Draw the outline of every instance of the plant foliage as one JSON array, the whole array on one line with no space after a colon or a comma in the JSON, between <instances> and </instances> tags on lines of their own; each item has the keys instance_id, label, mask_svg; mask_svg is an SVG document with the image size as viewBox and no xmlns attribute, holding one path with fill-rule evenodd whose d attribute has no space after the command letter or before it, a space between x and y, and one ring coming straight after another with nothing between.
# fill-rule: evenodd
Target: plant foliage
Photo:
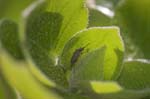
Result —
<instances>
[{"instance_id":1,"label":"plant foliage","mask_svg":"<svg viewBox=\"0 0 150 99\"><path fill-rule=\"evenodd\" d=\"M97 3L91 8L87 8L85 0L26 0L22 1L18 0L0 0L0 99L20 99L19 97L26 99L150 99L150 82L149 78L150 74L150 49L149 45L150 39L150 31L148 27L150 23L149 17L150 15L150 11L148 7L150 6L150 0L144 0L140 1L134 0L97 0ZM99 8L104 8L111 11L115 14L112 16L106 14Z\"/></svg>"}]
</instances>

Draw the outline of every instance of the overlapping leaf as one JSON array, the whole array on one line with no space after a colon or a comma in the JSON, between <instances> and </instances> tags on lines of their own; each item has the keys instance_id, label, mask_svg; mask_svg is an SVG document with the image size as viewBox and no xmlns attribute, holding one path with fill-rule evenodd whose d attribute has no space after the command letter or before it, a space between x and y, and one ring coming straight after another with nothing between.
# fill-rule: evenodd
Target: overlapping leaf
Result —
<instances>
[{"instance_id":1,"label":"overlapping leaf","mask_svg":"<svg viewBox=\"0 0 150 99\"><path fill-rule=\"evenodd\" d=\"M6 20L0 21L0 69L5 78L11 86L12 86L20 93L23 98L40 99L62 99L62 97L66 99L74 99L78 98L85 99L93 98L98 99L149 99L150 90L144 89L150 87L149 74L149 62L134 61L126 62L120 76L120 73L122 67L124 48L122 41L120 37L118 28L114 27L104 28L92 28L81 31L81 30L86 28L88 20L88 13L83 0L77 0L73 1L69 0L38 0L25 10L23 14L25 20L20 21L21 11L30 3L34 1L30 0L27 0L16 6L16 2L21 2L17 0L14 1L11 0L0 1L0 6L5 4L11 8L6 7L3 13L0 14L0 18L5 17L14 21ZM148 7L150 2L147 0L135 2L137 1L124 0L117 14L117 18L119 15L119 25L127 27L127 29L123 29L123 31L127 32L135 45L139 47L143 54L143 57L149 58L149 48L148 44L149 38L149 33L148 24L150 23L148 19L149 13ZM9 98L10 97L15 99L14 95L7 84L1 80L2 76L0 74L0 88L1 86L0 95L1 98ZM71 87L78 87L77 93L70 93L70 90L68 91L62 89L54 83L51 80L64 87L68 85L66 74L64 74L71 71L69 79ZM112 20L100 14L104 21L97 24L105 25L112 24ZM102 80L117 80L121 86L114 82L102 82ZM113 0L113 8L117 0ZM6 96L7 92L11 92L10 96ZM55 92L51 90L55 88ZM142 91L134 91L138 89ZM137 6L141 8L140 11ZM11 3L6 4L9 1ZM47 85L47 88L43 85ZM75 91L72 88L71 91ZM93 22L90 17L91 22ZM108 0L106 1L112 2ZM58 92L58 94L54 93Z\"/></svg>"},{"instance_id":2,"label":"overlapping leaf","mask_svg":"<svg viewBox=\"0 0 150 99\"><path fill-rule=\"evenodd\" d=\"M85 81L92 80L103 80L103 75L104 77L103 70L104 60L105 52L106 48L104 47L101 48L96 50L89 53L82 58L80 58L80 61L75 64L77 65L73 67L71 78L73 78L70 80L74 80L71 82L73 83L78 80L82 80L80 81L85 80Z\"/></svg>"},{"instance_id":3,"label":"overlapping leaf","mask_svg":"<svg viewBox=\"0 0 150 99\"><path fill-rule=\"evenodd\" d=\"M58 83L62 83L62 85L67 85L66 79L63 75L63 70L62 68L58 66L53 66L58 64L54 62L58 59L59 54L63 48L67 40L74 34L87 26L87 10L84 6L83 0L78 0L74 2L72 2L69 0L60 1L50 0L52 1L41 2L37 2L29 7L24 13L26 17L27 22L26 23L26 32L25 30L27 46L28 50L32 57L35 62L46 75ZM30 12L31 13L27 13L25 12Z\"/></svg>"},{"instance_id":4,"label":"overlapping leaf","mask_svg":"<svg viewBox=\"0 0 150 99\"><path fill-rule=\"evenodd\" d=\"M4 79L4 77L2 76L2 73L0 74L0 97L1 99L10 99L11 98L11 99L17 99L17 96L15 90L8 84L8 82L6 81L6 79ZM2 71L1 71L2 72Z\"/></svg>"},{"instance_id":5,"label":"overlapping leaf","mask_svg":"<svg viewBox=\"0 0 150 99\"><path fill-rule=\"evenodd\" d=\"M42 98L49 99L50 97L57 98L58 96L47 90L40 82L41 82L50 87L54 87L55 85L43 75L32 63L28 62L25 58L22 50L20 46L20 42L18 37L19 37L17 25L13 22L8 20L2 20L0 26L0 38L1 48L0 55L1 53L0 60L0 67L1 69L3 74L11 86L12 86L18 90L20 90L19 91L23 97L28 98L37 98L41 99ZM32 89L31 93L30 91L29 93L28 89ZM38 94L39 96L37 97L36 95ZM2 50L5 49L6 51ZM42 92L39 91L42 90ZM6 53L7 52L9 53ZM32 94L33 93L35 94Z\"/></svg>"},{"instance_id":6,"label":"overlapping leaf","mask_svg":"<svg viewBox=\"0 0 150 99\"><path fill-rule=\"evenodd\" d=\"M69 40L72 35L81 30L85 28L86 28L86 27L88 23L88 12L86 7L85 6L85 1L87 0L77 0L73 2L69 0L62 0L64 1L60 0L58 1L54 0L52 0L48 2L49 6L48 4L47 10L51 12L53 12L60 13L63 17L62 25L58 36L56 39L56 44L55 49L56 53L60 53L60 52L63 48L65 43Z\"/></svg>"},{"instance_id":7,"label":"overlapping leaf","mask_svg":"<svg viewBox=\"0 0 150 99\"><path fill-rule=\"evenodd\" d=\"M49 53L47 53L53 55L50 57L55 57L59 56L58 54L60 53L63 48L65 44L72 35L81 30L85 28L86 28L88 20L88 16L86 7L84 5L84 0L77 0L74 2L67 0L62 1L50 0L52 1L48 1L43 4L39 3L33 7L33 4L32 6L24 12L29 12L27 11L32 10L31 13L25 14L28 18L27 19L27 26L26 30L27 38L27 42L29 42L29 46L34 44L31 41L31 40L35 41L36 44L33 45L42 46L37 43L39 42L36 42L36 37L30 35L37 34L35 33L39 34L36 36L40 36L40 34L42 35L41 38L45 36L46 36L48 40L43 40L41 42L43 41L43 46L46 41L50 43L46 45L50 47L51 48L46 48L49 49ZM39 25L34 25L37 24ZM36 30L33 29L35 28ZM43 49L45 50L44 47ZM44 27L43 25L44 23ZM44 39L46 39L45 37Z\"/></svg>"},{"instance_id":8,"label":"overlapping leaf","mask_svg":"<svg viewBox=\"0 0 150 99\"><path fill-rule=\"evenodd\" d=\"M2 71L5 76L5 77L9 83L11 85L19 91L23 98L40 99L61 99L58 95L51 91L47 89L40 83L39 83L37 79L35 79L30 71L27 67L28 64L25 63L20 61L15 61L17 60L12 59L12 57L8 56L5 52L1 50L0 63Z\"/></svg>"},{"instance_id":9,"label":"overlapping leaf","mask_svg":"<svg viewBox=\"0 0 150 99\"><path fill-rule=\"evenodd\" d=\"M118 77L118 82L124 87L128 89L141 90L141 89L150 88L150 81L149 77L150 73L150 64L148 62L144 62L143 60L143 63L141 59L141 61L139 60L135 60L131 61L128 61L124 63L124 67L122 72L119 78Z\"/></svg>"},{"instance_id":10,"label":"overlapping leaf","mask_svg":"<svg viewBox=\"0 0 150 99\"><path fill-rule=\"evenodd\" d=\"M84 56L88 53L93 51L98 48L106 47L105 56L102 52L102 55L104 55L103 73L103 78L108 80L109 79L115 79L120 71L121 67L122 60L123 58L123 54L124 50L122 41L120 37L118 28L113 27L110 27L106 28L93 28L83 31L82 31L76 35L70 40L69 41L66 45L63 51L61 58L61 64L63 65L65 69L70 69L73 67L71 66L76 66L76 62L80 61L80 58ZM78 50L82 48L83 49L79 55L75 57L75 58L79 59L73 62L70 60L76 55L74 55L77 50ZM95 58L91 59L91 64L90 68L92 65L92 61L93 63ZM82 62L84 63L86 67L86 60ZM82 68L82 64L80 64L80 68ZM99 59L95 59L98 61L99 61ZM89 55L91 57L93 56L91 54L91 56ZM101 65L100 63L99 65ZM88 64L87 65L88 67Z\"/></svg>"},{"instance_id":11,"label":"overlapping leaf","mask_svg":"<svg viewBox=\"0 0 150 99\"><path fill-rule=\"evenodd\" d=\"M20 42L18 31L17 23L16 25L13 21L7 20L2 20L0 24L0 37L1 47L5 48L9 54L11 54L15 59L25 61L26 63L26 60L24 56L24 54L21 47ZM35 66L32 62L32 61L28 56L27 60L28 60L30 64L29 67L33 73L38 79L46 84L51 85L51 84L45 76L44 78L44 76Z\"/></svg>"},{"instance_id":12,"label":"overlapping leaf","mask_svg":"<svg viewBox=\"0 0 150 99\"><path fill-rule=\"evenodd\" d=\"M122 88L119 84L113 81L91 81L87 82L81 82L80 85L80 91L90 97L96 99L149 99L149 96L150 90L147 90L135 91Z\"/></svg>"}]
</instances>

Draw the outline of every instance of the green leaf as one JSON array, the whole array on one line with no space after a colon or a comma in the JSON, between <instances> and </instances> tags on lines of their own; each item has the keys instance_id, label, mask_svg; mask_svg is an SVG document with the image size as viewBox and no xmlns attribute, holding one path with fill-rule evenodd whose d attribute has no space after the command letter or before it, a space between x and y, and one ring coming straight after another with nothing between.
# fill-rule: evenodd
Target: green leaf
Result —
<instances>
[{"instance_id":1,"label":"green leaf","mask_svg":"<svg viewBox=\"0 0 150 99\"><path fill-rule=\"evenodd\" d=\"M7 80L11 86L15 87L24 98L32 98L30 99L38 98L51 99L51 98L55 99L59 99L59 96L52 92L47 90L43 85L43 84L50 88L56 88L56 85L45 77L46 76L42 74L39 69L36 68L35 65L30 58L26 52L27 51L22 51L22 48L20 47L20 43L18 35L17 26L14 22L7 20L3 20L0 25L0 39L1 45L0 47L5 49L7 51L5 51L1 49L0 54L1 54L0 59L0 63L2 72ZM29 91L28 90L28 89L33 89ZM38 97L35 95L38 94ZM11 41L11 42L8 41L12 40ZM21 53L16 53L19 52ZM25 57L24 55L25 53ZM41 83L42 81L42 85ZM7 52L9 53L6 53Z\"/></svg>"},{"instance_id":2,"label":"green leaf","mask_svg":"<svg viewBox=\"0 0 150 99\"><path fill-rule=\"evenodd\" d=\"M86 27L88 23L88 14L87 7L86 9L84 2L85 4L85 0L77 0L73 2L70 0L58 0L60 1L55 0L51 0L47 3L49 4L47 8L48 11L53 12L60 13L63 17L62 25L58 36L56 39L55 45L56 45L54 50L56 53L60 53L62 50L65 44L70 38L72 35L81 30L85 28L86 28Z\"/></svg>"},{"instance_id":3,"label":"green leaf","mask_svg":"<svg viewBox=\"0 0 150 99\"><path fill-rule=\"evenodd\" d=\"M149 7L150 5L150 1L148 0L130 0L124 0L117 9L116 12L117 15L116 15L119 22L119 24L124 32L124 35L127 35L127 39L124 40L132 39L130 41L135 45L133 46L131 45L132 48L135 47L133 50L134 53L136 48L138 51L139 49L138 53L135 53L134 57L143 58L145 58L150 59L150 48L149 44L150 40L150 30L149 25L150 27L150 21L149 19L150 15L150 11ZM143 54L138 54L141 53Z\"/></svg>"},{"instance_id":4,"label":"green leaf","mask_svg":"<svg viewBox=\"0 0 150 99\"><path fill-rule=\"evenodd\" d=\"M113 81L100 81L96 80L98 81L88 81L90 82L84 81L80 82L79 87L80 85L79 89L80 87L80 92L81 92L93 99L93 98L96 99L149 99L150 95L149 96L150 90L146 90L136 91L124 89L117 83Z\"/></svg>"},{"instance_id":5,"label":"green leaf","mask_svg":"<svg viewBox=\"0 0 150 99\"><path fill-rule=\"evenodd\" d=\"M19 22L21 18L22 12L28 5L34 1L36 0L27 0L23 1L17 0L0 0L0 13L1 11L0 15L0 19L3 18L7 18L13 21L18 22Z\"/></svg>"},{"instance_id":6,"label":"green leaf","mask_svg":"<svg viewBox=\"0 0 150 99\"><path fill-rule=\"evenodd\" d=\"M59 93L63 98L64 99L90 99L88 96L79 94L77 93L73 93L68 91L66 92L62 91L64 92L59 92Z\"/></svg>"},{"instance_id":7,"label":"green leaf","mask_svg":"<svg viewBox=\"0 0 150 99\"><path fill-rule=\"evenodd\" d=\"M8 83L5 78L3 77L2 73L0 73L0 99L17 99L17 96L15 90ZM1 71L2 72L2 71Z\"/></svg>"},{"instance_id":8,"label":"green leaf","mask_svg":"<svg viewBox=\"0 0 150 99\"><path fill-rule=\"evenodd\" d=\"M44 87L41 83L39 83L37 79L35 79L29 69L27 68L29 64L25 63L26 62L19 61L15 59L6 53L5 51L1 50L0 55L1 53L0 59L0 63L2 71L2 72L9 83L10 85L14 87L19 91L23 98L30 99L28 98L33 99L62 99L61 97L60 97L49 89L49 90Z\"/></svg>"},{"instance_id":9,"label":"green leaf","mask_svg":"<svg viewBox=\"0 0 150 99\"><path fill-rule=\"evenodd\" d=\"M7 50L11 55L17 59L24 59L24 56L21 50L19 37L18 30L18 26L15 22L8 20L4 19L6 20L1 20L0 23L0 42L2 43L2 47L6 49L7 49Z\"/></svg>"},{"instance_id":10,"label":"green leaf","mask_svg":"<svg viewBox=\"0 0 150 99\"><path fill-rule=\"evenodd\" d=\"M45 84L51 87L55 87L56 85L51 82L36 66L28 56L27 58L27 53L26 53L23 51L22 50L20 43L17 25L13 22L9 20L3 20L2 22L1 20L0 27L0 37L1 47L2 47L6 50L7 50L8 53L12 55L10 56L14 56L12 57L18 60L25 61L23 62L30 64L28 65L27 65L30 70L35 77L40 81Z\"/></svg>"},{"instance_id":11,"label":"green leaf","mask_svg":"<svg viewBox=\"0 0 150 99\"><path fill-rule=\"evenodd\" d=\"M149 99L150 97L149 93L150 95L150 90L135 91L129 90L125 90L125 89L117 93L102 94L100 94L97 96L96 94L97 98L108 99Z\"/></svg>"},{"instance_id":12,"label":"green leaf","mask_svg":"<svg viewBox=\"0 0 150 99\"><path fill-rule=\"evenodd\" d=\"M98 26L108 26L112 25L112 19L102 13L96 9L89 9L89 16L90 14L89 19L89 26L88 24L89 27Z\"/></svg>"},{"instance_id":13,"label":"green leaf","mask_svg":"<svg viewBox=\"0 0 150 99\"><path fill-rule=\"evenodd\" d=\"M43 2L39 1L41 2L36 2L29 7L30 10L34 5L34 7L30 13L27 18L26 29L25 34L26 32L26 42L25 40L26 46L25 46L28 50L28 52L26 53L30 54L34 62L45 75L50 79L51 79L57 83L64 86L67 86L67 82L62 68L58 66L55 66L55 59L54 54L49 51L54 48L54 44L55 38L59 32L59 30L61 26L62 16L58 13L46 12L42 11L44 10L45 2ZM27 10L28 12L28 9Z\"/></svg>"},{"instance_id":14,"label":"green leaf","mask_svg":"<svg viewBox=\"0 0 150 99\"><path fill-rule=\"evenodd\" d=\"M106 48L104 59L104 64L103 69L104 79L113 79L117 78L118 73L120 72L124 49L122 41L120 37L118 28L114 27L105 27L100 28L92 28L82 31L74 36L71 40L69 40L64 49L61 58L61 63L65 69L69 69L77 62L75 61L73 62L71 61L73 56L74 56L74 53L81 48L83 49L83 50L77 58L78 60L76 61L80 61L80 57L84 56L85 55L90 52L94 51L94 50L105 46Z\"/></svg>"},{"instance_id":15,"label":"green leaf","mask_svg":"<svg viewBox=\"0 0 150 99\"><path fill-rule=\"evenodd\" d=\"M24 17L25 16L27 21L26 24L27 28L26 29L27 38L28 46L35 45L41 47L43 50L47 50L48 53L45 54L50 54L54 61L55 61L55 58L57 58L61 52L65 44L70 38L72 35L81 30L85 28L86 28L88 21L88 16L86 6L85 8L83 0L77 0L73 2L69 0L58 1L56 0L52 0L48 1L48 0L45 2L36 2L28 8L27 9L24 13ZM46 40L45 38L41 40L40 39L42 45L48 46L48 48L42 48L44 46L39 45L39 42L35 42L37 41L37 37L43 35L42 36L41 38L46 37ZM37 33L37 36L35 35L33 35ZM33 43L34 40L34 45ZM44 27L43 25L44 23ZM32 43L31 41L32 39Z\"/></svg>"},{"instance_id":16,"label":"green leaf","mask_svg":"<svg viewBox=\"0 0 150 99\"><path fill-rule=\"evenodd\" d=\"M77 85L76 84L80 83L80 81L98 80L103 80L103 68L104 60L105 52L106 48L104 47L97 49L89 53L79 60L73 68L71 73L70 84L71 86L69 87L73 87Z\"/></svg>"},{"instance_id":17,"label":"green leaf","mask_svg":"<svg viewBox=\"0 0 150 99\"><path fill-rule=\"evenodd\" d=\"M142 61L143 60L134 60L132 61L128 61L124 63L124 67L121 73L121 74L118 79L119 84L124 87L128 89L141 90L141 89L150 88L150 81L149 77L150 73L150 63Z\"/></svg>"},{"instance_id":18,"label":"green leaf","mask_svg":"<svg viewBox=\"0 0 150 99\"><path fill-rule=\"evenodd\" d=\"M113 82L101 82L95 81L91 81L90 84L93 91L99 94L113 93L115 93L121 91L122 89L117 83Z\"/></svg>"},{"instance_id":19,"label":"green leaf","mask_svg":"<svg viewBox=\"0 0 150 99\"><path fill-rule=\"evenodd\" d=\"M50 0L52 1L42 2L36 2L28 8L27 9L24 13L25 16L27 21L26 24L26 32L25 30L26 35L26 39L28 50L30 53L35 62L44 73L53 80L62 85L67 85L66 79L62 68L58 66L54 66L57 57L64 46L64 45L69 38L75 33L86 27L87 23L87 12L86 8L85 8L82 0L78 0L74 2L72 2L69 0L59 1L59 2L55 0ZM48 5L45 4L48 3Z\"/></svg>"}]
</instances>

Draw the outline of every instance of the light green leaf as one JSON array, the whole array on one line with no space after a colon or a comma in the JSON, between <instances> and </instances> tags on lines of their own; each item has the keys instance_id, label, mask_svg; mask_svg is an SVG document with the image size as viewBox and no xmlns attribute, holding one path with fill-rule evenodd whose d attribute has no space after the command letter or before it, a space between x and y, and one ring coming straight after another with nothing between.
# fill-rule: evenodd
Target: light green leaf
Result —
<instances>
[{"instance_id":1,"label":"light green leaf","mask_svg":"<svg viewBox=\"0 0 150 99\"><path fill-rule=\"evenodd\" d=\"M70 38L72 35L81 30L85 28L86 28L88 21L88 15L86 7L85 8L83 0L77 0L73 2L69 0L58 0L60 1L54 0L48 0L45 2L35 2L35 3L25 10L24 15L27 21L26 23L27 27L26 29L27 39L28 46L35 45L33 46L38 46L44 50L44 51L47 50L47 53L45 54L49 54L52 58L53 60L52 62L56 61L55 60L55 58L57 58L62 50L65 44ZM41 39L40 40L41 43L37 42L37 37L39 38L39 35ZM49 46L45 48L44 49L42 45ZM36 35L38 36L34 35L32 34L38 34ZM31 47L30 52L32 49ZM32 43L31 41L32 39Z\"/></svg>"},{"instance_id":2,"label":"light green leaf","mask_svg":"<svg viewBox=\"0 0 150 99\"><path fill-rule=\"evenodd\" d=\"M150 88L150 81L149 77L150 73L150 63L142 61L143 60L135 60L131 61L128 61L124 63L124 66L120 76L119 75L118 81L120 85L128 89L140 90L141 89Z\"/></svg>"},{"instance_id":3,"label":"light green leaf","mask_svg":"<svg viewBox=\"0 0 150 99\"><path fill-rule=\"evenodd\" d=\"M73 68L71 73L70 84L71 86L69 87L73 87L76 86L76 82L78 85L78 81L80 84L80 81L98 80L103 80L103 68L104 60L105 52L106 48L104 47L97 49L89 53L79 60Z\"/></svg>"},{"instance_id":4,"label":"light green leaf","mask_svg":"<svg viewBox=\"0 0 150 99\"><path fill-rule=\"evenodd\" d=\"M84 81L79 83L80 87L79 86L81 92L83 93L93 99L93 98L96 99L149 99L150 95L148 94L150 94L150 90L144 90L138 91L128 90L123 88L117 83L113 81L92 81L86 82L88 81Z\"/></svg>"},{"instance_id":5,"label":"light green leaf","mask_svg":"<svg viewBox=\"0 0 150 99\"><path fill-rule=\"evenodd\" d=\"M119 85L114 82L102 82L92 81L90 82L92 90L97 93L100 94L113 93L115 93L121 91L122 89Z\"/></svg>"},{"instance_id":6,"label":"light green leaf","mask_svg":"<svg viewBox=\"0 0 150 99\"><path fill-rule=\"evenodd\" d=\"M109 99L109 96L109 95L114 94L115 94L119 93L123 91L123 88L115 82L111 81L106 81L94 80L91 80L87 81L80 81L82 82L78 83L78 87L80 92L83 93L88 96L95 99L108 99L106 98L104 97L108 97L108 98ZM112 99L116 99L114 98L112 97Z\"/></svg>"},{"instance_id":7,"label":"light green leaf","mask_svg":"<svg viewBox=\"0 0 150 99\"><path fill-rule=\"evenodd\" d=\"M100 28L92 28L82 31L74 36L71 40L69 40L64 49L61 58L61 63L64 67L66 69L70 69L76 62L75 60L73 63L71 60L74 55L75 51L80 49L81 47L83 50L80 54L82 55L78 55L77 59L78 59L77 61L81 61L79 59L83 56L90 52L91 52L96 49L105 46L106 48L104 59L104 64L103 69L104 79L113 79L117 78L118 73L120 73L121 65L122 62L124 49L122 41L120 37L118 28L114 27L104 27Z\"/></svg>"},{"instance_id":8,"label":"light green leaf","mask_svg":"<svg viewBox=\"0 0 150 99\"><path fill-rule=\"evenodd\" d=\"M62 99L62 98L58 96L58 95L51 91L47 89L40 83L39 83L37 79L35 79L30 71L27 67L28 64L21 61L16 61L18 60L13 59L13 57L9 56L5 51L1 50L0 63L2 71L2 72L9 83L10 85L14 87L19 91L23 98L30 99L36 99L34 98L39 99Z\"/></svg>"},{"instance_id":9,"label":"light green leaf","mask_svg":"<svg viewBox=\"0 0 150 99\"><path fill-rule=\"evenodd\" d=\"M0 73L0 94L0 99L17 99L17 96L15 90L11 87L3 76L2 73ZM0 71L1 72L3 71Z\"/></svg>"},{"instance_id":10,"label":"light green leaf","mask_svg":"<svg viewBox=\"0 0 150 99\"><path fill-rule=\"evenodd\" d=\"M36 2L30 6L30 7L25 10L24 14L26 18L26 32L25 30L26 36L27 48L32 57L35 62L44 73L53 80L62 85L67 85L66 79L62 68L58 66L54 66L57 57L64 46L64 45L69 38L74 34L87 26L87 10L84 6L84 4L82 0L78 0L74 2L72 2L69 0L60 1L54 0L50 0L52 1L40 2ZM48 5L45 4L48 3Z\"/></svg>"},{"instance_id":11,"label":"light green leaf","mask_svg":"<svg viewBox=\"0 0 150 99\"><path fill-rule=\"evenodd\" d=\"M150 5L150 1L148 0L124 0L124 1L119 4L121 5L117 8L116 12L118 14L116 15L120 25L125 35L127 36L125 40L131 39L130 40L134 45L132 46L131 44L131 48L136 47L133 50L134 53L136 48L138 50L133 57L144 58L150 59L150 48L149 44L150 40L150 30L149 25L150 27L150 21L149 19L150 15L150 11L149 7ZM128 44L127 47L129 46ZM138 54L141 53L143 54Z\"/></svg>"},{"instance_id":12,"label":"light green leaf","mask_svg":"<svg viewBox=\"0 0 150 99\"><path fill-rule=\"evenodd\" d=\"M59 35L57 36L55 44L56 45L55 48L56 53L60 53L60 50L61 52L65 44L70 38L72 35L81 30L85 28L86 28L86 27L88 23L88 13L87 9L84 4L86 0L76 0L72 2L71 0L51 0L49 1L48 2L49 6L48 4L47 10L51 12L59 13L61 14L63 18L62 25L60 29Z\"/></svg>"}]
</instances>

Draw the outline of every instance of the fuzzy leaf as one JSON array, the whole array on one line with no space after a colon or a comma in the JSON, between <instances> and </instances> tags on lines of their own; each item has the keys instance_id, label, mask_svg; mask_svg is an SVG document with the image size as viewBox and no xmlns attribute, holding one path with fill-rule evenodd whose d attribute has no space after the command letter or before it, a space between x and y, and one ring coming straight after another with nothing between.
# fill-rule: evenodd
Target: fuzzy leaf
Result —
<instances>
[{"instance_id":1,"label":"fuzzy leaf","mask_svg":"<svg viewBox=\"0 0 150 99\"><path fill-rule=\"evenodd\" d=\"M41 82L51 87L56 87L56 85L47 78L35 65L29 57L27 57L27 52L26 54L23 50L22 52L22 49L20 45L20 43L17 25L13 22L9 20L3 20L2 22L1 20L0 27L0 37L1 47L3 48L15 59L23 61L25 63L30 64L25 66L27 66L27 68L29 68L31 72L34 76L36 78Z\"/></svg>"},{"instance_id":2,"label":"fuzzy leaf","mask_svg":"<svg viewBox=\"0 0 150 99\"><path fill-rule=\"evenodd\" d=\"M73 87L76 86L76 83L80 83L80 81L86 81L88 82L90 80L103 80L103 68L104 60L105 52L106 48L104 47L97 49L96 50L89 53L79 60L73 68L71 73L70 84L71 86L69 87Z\"/></svg>"},{"instance_id":3,"label":"fuzzy leaf","mask_svg":"<svg viewBox=\"0 0 150 99\"><path fill-rule=\"evenodd\" d=\"M34 62L45 75L50 79L51 79L57 83L64 86L67 86L67 82L62 68L58 66L55 66L55 59L54 54L51 53L50 50L53 49L55 38L56 36L57 38L57 33L59 33L59 30L61 26L62 17L59 13L45 12L44 7L46 6L45 3L40 1L41 2L36 2L29 7L29 8L34 6L35 7L28 16L26 20L27 20L26 27L26 32L25 30L26 36L26 46L25 46L28 50L28 54L30 54ZM27 10L28 12L28 9Z\"/></svg>"},{"instance_id":4,"label":"fuzzy leaf","mask_svg":"<svg viewBox=\"0 0 150 99\"><path fill-rule=\"evenodd\" d=\"M28 8L24 13L28 12L31 8L33 10L25 16L27 21L26 24L26 32L25 30L26 36L26 40L28 49L33 59L40 69L49 77L53 80L62 85L67 85L66 79L63 73L63 69L62 68L58 66L54 66L55 64L56 59L63 47L66 42L73 34L82 29L86 27L87 21L87 12L86 8L85 8L82 0L78 0L74 2L69 1L69 0L60 1L54 0L50 0L52 1L46 1L47 5L43 2L41 2L35 3ZM60 4L59 6L58 8L58 4Z\"/></svg>"},{"instance_id":5,"label":"fuzzy leaf","mask_svg":"<svg viewBox=\"0 0 150 99\"><path fill-rule=\"evenodd\" d=\"M28 8L27 9L24 13L24 17L25 16L27 21L26 24L27 28L26 29L27 39L27 43L29 47L33 45L34 46L39 46L44 52L52 57L52 61L53 65L56 57L57 58L61 52L65 44L70 38L72 36L77 32L87 27L88 17L86 6L85 8L83 0L77 0L73 2L69 0L62 0L64 1L58 0L60 1L54 0L47 1L45 2L36 2ZM37 38L39 38L39 35L41 39L40 40L41 43L37 42ZM31 47L29 50L29 52L30 50L33 57L32 49ZM43 55L39 54L39 58L41 56ZM43 49L43 46L47 46L46 48L44 47ZM33 35L37 33L37 37L36 35ZM46 49L47 52L45 52ZM32 43L31 41L32 39Z\"/></svg>"},{"instance_id":6,"label":"fuzzy leaf","mask_svg":"<svg viewBox=\"0 0 150 99\"><path fill-rule=\"evenodd\" d=\"M11 55L17 59L24 59L24 56L21 49L20 45L20 41L18 31L18 26L15 22L8 20L1 20L0 23L0 42L2 43L2 47L6 49L7 49L7 50Z\"/></svg>"},{"instance_id":7,"label":"fuzzy leaf","mask_svg":"<svg viewBox=\"0 0 150 99\"><path fill-rule=\"evenodd\" d=\"M55 49L56 53L60 53L62 50L65 44L70 38L72 35L81 30L85 28L86 28L86 27L88 23L88 13L87 9L84 4L86 0L77 0L73 2L70 0L51 0L49 1L48 2L49 6L48 4L47 10L51 12L60 13L63 17L63 19L59 34L56 39L55 46L56 44Z\"/></svg>"},{"instance_id":8,"label":"fuzzy leaf","mask_svg":"<svg viewBox=\"0 0 150 99\"><path fill-rule=\"evenodd\" d=\"M122 62L124 49L121 38L120 37L118 28L114 27L110 27L106 28L102 27L103 28L91 28L87 30L82 31L74 36L71 40L69 40L64 49L61 58L61 63L64 67L66 69L70 69L76 62L76 61L80 61L80 57L81 57L94 50L98 48L104 47L105 45L106 49L104 59L104 64L103 69L104 79L115 79L120 71ZM73 63L71 60L74 55L74 52L80 48L84 48L84 49L77 58L79 60L74 61Z\"/></svg>"}]
</instances>

